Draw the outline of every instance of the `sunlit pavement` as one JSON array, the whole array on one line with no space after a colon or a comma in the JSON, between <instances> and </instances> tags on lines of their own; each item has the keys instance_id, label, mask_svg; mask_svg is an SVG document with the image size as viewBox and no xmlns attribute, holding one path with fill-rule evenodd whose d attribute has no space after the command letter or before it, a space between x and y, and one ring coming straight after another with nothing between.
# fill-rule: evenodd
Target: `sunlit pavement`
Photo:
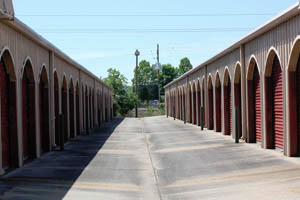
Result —
<instances>
[{"instance_id":1,"label":"sunlit pavement","mask_svg":"<svg viewBox=\"0 0 300 200\"><path fill-rule=\"evenodd\" d=\"M164 117L153 117L141 119L127 118L122 121L117 120L102 127L89 136L82 136L68 143L64 152L51 152L19 169L12 172L0 179L0 199L76 199L80 200L97 199L112 199L123 200L147 199L151 200L162 199L166 200L173 199L183 200L194 199L253 199L257 200L280 199L300 199L300 158L286 158L279 151L261 149L258 144L234 144L234 140L230 136L226 136L210 131L201 131L199 127L187 124Z\"/></svg>"}]
</instances>

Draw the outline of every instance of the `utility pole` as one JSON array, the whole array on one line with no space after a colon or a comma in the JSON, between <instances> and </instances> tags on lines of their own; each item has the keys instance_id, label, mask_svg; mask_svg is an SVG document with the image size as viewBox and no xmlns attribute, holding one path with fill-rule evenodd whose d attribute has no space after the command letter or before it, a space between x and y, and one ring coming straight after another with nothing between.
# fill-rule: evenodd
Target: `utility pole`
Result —
<instances>
[{"instance_id":1,"label":"utility pole","mask_svg":"<svg viewBox=\"0 0 300 200\"><path fill-rule=\"evenodd\" d=\"M160 98L161 100L160 95L160 86L159 81L160 75L159 77L160 73L160 70L161 66L159 60L159 44L157 44L157 62L158 76L158 100L160 104Z\"/></svg>"},{"instance_id":2,"label":"utility pole","mask_svg":"<svg viewBox=\"0 0 300 200\"><path fill-rule=\"evenodd\" d=\"M136 94L138 98L138 57L140 54L140 53L137 49L135 53L136 59ZM135 110L135 115L137 119L138 117L138 104L137 102Z\"/></svg>"}]
</instances>

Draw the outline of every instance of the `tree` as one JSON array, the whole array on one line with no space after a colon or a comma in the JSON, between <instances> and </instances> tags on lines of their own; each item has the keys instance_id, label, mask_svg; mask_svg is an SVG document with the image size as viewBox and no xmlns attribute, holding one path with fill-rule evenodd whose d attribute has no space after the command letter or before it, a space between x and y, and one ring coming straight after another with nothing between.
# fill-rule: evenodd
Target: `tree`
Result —
<instances>
[{"instance_id":1,"label":"tree","mask_svg":"<svg viewBox=\"0 0 300 200\"><path fill-rule=\"evenodd\" d=\"M127 78L123 75L116 69L111 68L107 70L108 74L108 77L104 79L104 82L108 85L113 89L113 104L114 116L118 115L116 114L118 113L122 115L123 116L127 114L128 112L134 108L138 101L138 99L134 93L130 90L128 86L127 87L128 82Z\"/></svg>"},{"instance_id":2,"label":"tree","mask_svg":"<svg viewBox=\"0 0 300 200\"><path fill-rule=\"evenodd\" d=\"M164 86L171 82L175 79L177 75L177 71L175 67L174 67L170 64L166 64L162 65L162 71L160 73L160 84L161 90L163 93L164 89Z\"/></svg>"},{"instance_id":3,"label":"tree","mask_svg":"<svg viewBox=\"0 0 300 200\"><path fill-rule=\"evenodd\" d=\"M138 70L138 84L142 86L151 84L155 77L154 76L154 72L153 68L148 61L144 60L143 60L139 63ZM132 81L133 85L134 86L135 86L136 80L136 67L134 70L134 77Z\"/></svg>"},{"instance_id":4,"label":"tree","mask_svg":"<svg viewBox=\"0 0 300 200\"><path fill-rule=\"evenodd\" d=\"M181 58L177 74L178 78L179 77L193 68L193 67L190 62L190 60L186 57L182 59Z\"/></svg>"},{"instance_id":5,"label":"tree","mask_svg":"<svg viewBox=\"0 0 300 200\"><path fill-rule=\"evenodd\" d=\"M138 83L139 91L138 89L139 99L146 100L151 100L153 99L151 93L149 93L149 88L154 82L156 77L153 68L148 61L144 60L143 60L139 63L138 70ZM134 70L134 77L132 81L133 87L135 92L136 80L136 67Z\"/></svg>"}]
</instances>

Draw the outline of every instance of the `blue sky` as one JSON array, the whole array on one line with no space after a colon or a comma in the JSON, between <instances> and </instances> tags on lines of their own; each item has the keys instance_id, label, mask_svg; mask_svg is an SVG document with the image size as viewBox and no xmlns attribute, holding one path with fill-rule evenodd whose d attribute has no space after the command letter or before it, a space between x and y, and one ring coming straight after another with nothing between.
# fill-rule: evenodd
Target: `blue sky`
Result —
<instances>
[{"instance_id":1,"label":"blue sky","mask_svg":"<svg viewBox=\"0 0 300 200\"><path fill-rule=\"evenodd\" d=\"M139 48L141 54L140 59L145 59L155 64L156 50L156 44L160 44L161 55L160 59L162 64L170 63L174 66L178 66L180 59L187 56L195 67L216 54L245 35L251 30L262 24L279 13L298 2L298 0L253 0L249 1L233 0L216 1L198 0L153 0L149 1L141 0L112 0L108 1L98 0L53 0L49 1L35 0L13 0L17 17L70 56L98 76L106 77L108 68L113 67L118 69L131 81L135 64L134 51Z\"/></svg>"}]
</instances>

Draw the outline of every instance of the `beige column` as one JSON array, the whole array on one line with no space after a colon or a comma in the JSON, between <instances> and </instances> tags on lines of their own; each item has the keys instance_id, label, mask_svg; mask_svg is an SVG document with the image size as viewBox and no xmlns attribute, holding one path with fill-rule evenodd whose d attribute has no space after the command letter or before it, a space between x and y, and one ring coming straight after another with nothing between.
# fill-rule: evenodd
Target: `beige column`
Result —
<instances>
[{"instance_id":1,"label":"beige column","mask_svg":"<svg viewBox=\"0 0 300 200\"><path fill-rule=\"evenodd\" d=\"M242 121L242 138L246 140L247 142L247 121L246 100L246 74L247 68L245 64L245 47L246 46L242 45L240 47L240 54L241 72L241 97Z\"/></svg>"}]
</instances>

